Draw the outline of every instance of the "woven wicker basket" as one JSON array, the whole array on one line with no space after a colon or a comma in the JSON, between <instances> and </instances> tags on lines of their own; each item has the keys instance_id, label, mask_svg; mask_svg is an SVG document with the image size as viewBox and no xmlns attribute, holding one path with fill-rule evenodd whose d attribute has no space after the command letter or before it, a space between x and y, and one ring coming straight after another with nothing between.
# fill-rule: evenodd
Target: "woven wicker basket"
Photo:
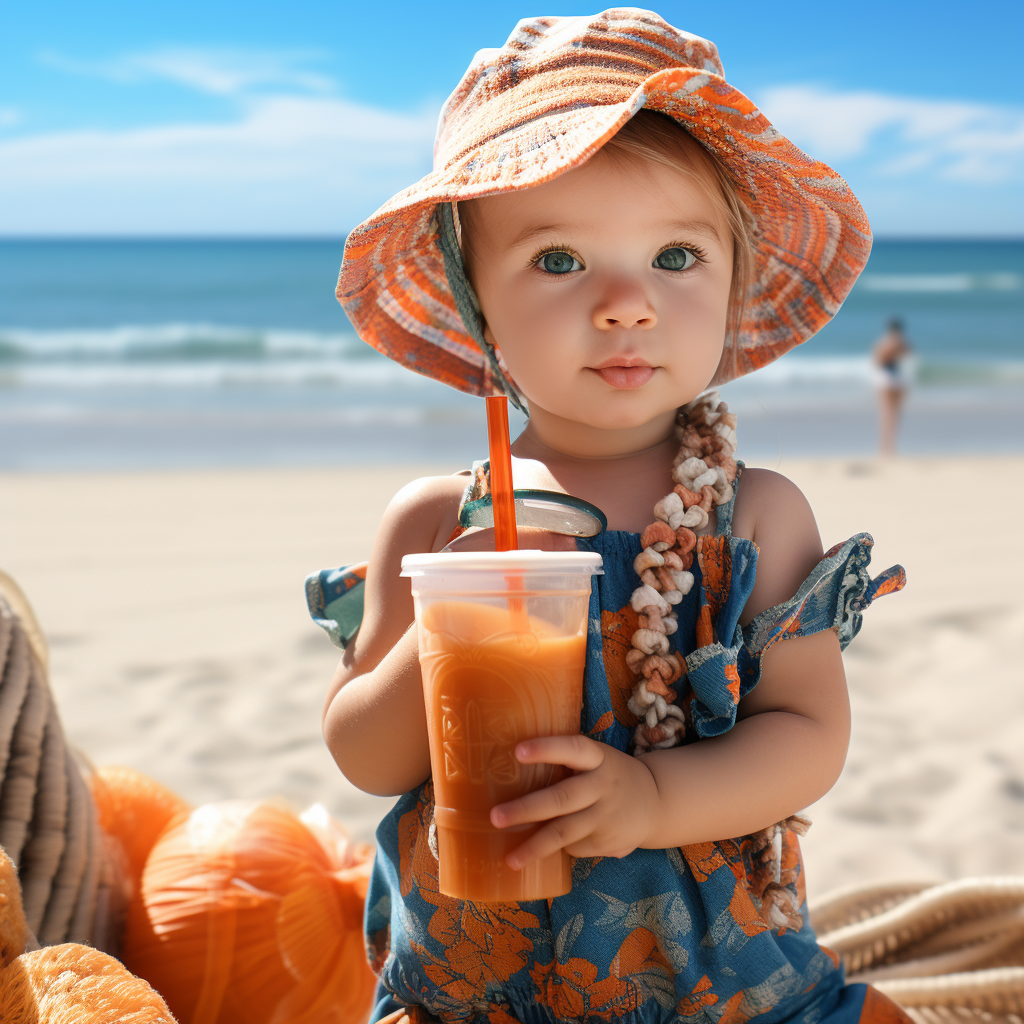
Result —
<instances>
[{"instance_id":1,"label":"woven wicker basket","mask_svg":"<svg viewBox=\"0 0 1024 1024\"><path fill-rule=\"evenodd\" d=\"M120 927L116 895L122 890L97 821L97 815L77 756L67 743L48 684L46 643L25 597L10 578L0 572L0 844L17 867L29 929L40 945L74 942L86 943L115 954Z\"/></svg>"},{"instance_id":2,"label":"woven wicker basket","mask_svg":"<svg viewBox=\"0 0 1024 1024\"><path fill-rule=\"evenodd\" d=\"M1024 1024L1024 876L967 879L943 884L915 882L866 885L840 890L812 904L809 912L821 943L840 955L850 981L868 982L905 1008L921 1024L946 1024L984 1022Z\"/></svg>"}]
</instances>

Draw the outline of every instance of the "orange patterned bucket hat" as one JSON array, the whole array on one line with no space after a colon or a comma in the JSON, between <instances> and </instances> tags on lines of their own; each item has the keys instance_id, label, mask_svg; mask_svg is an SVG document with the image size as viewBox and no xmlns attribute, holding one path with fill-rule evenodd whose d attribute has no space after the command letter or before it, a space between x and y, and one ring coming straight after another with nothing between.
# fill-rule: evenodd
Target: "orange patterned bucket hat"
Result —
<instances>
[{"instance_id":1,"label":"orange patterned bucket hat","mask_svg":"<svg viewBox=\"0 0 1024 1024\"><path fill-rule=\"evenodd\" d=\"M758 369L812 336L836 313L866 262L872 241L865 213L843 179L829 167L808 157L774 129L748 98L727 83L715 45L669 25L656 14L633 8L615 8L591 17L542 17L521 21L502 48L481 50L441 112L434 148L434 170L390 200L348 236L336 293L362 340L408 368L475 395L506 394L523 407L500 356L484 339L478 303L464 272L455 224L457 202L537 186L582 164L643 107L669 115L722 163L756 222L753 280L747 291L739 330L729 339L716 384Z\"/></svg>"}]
</instances>

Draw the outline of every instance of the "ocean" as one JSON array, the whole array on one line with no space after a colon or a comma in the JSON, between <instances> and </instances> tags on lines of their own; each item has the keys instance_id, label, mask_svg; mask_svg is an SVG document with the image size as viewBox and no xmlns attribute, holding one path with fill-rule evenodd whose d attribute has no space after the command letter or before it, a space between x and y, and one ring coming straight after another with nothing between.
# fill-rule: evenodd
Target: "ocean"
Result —
<instances>
[{"instance_id":1,"label":"ocean","mask_svg":"<svg viewBox=\"0 0 1024 1024\"><path fill-rule=\"evenodd\" d=\"M189 466L323 465L385 461L466 464L486 449L483 404L394 365L358 340L332 294L343 240L6 240L0 240L0 469L30 470ZM917 373L901 432L901 451L916 454L1024 451L1024 241L877 241L865 271L837 316L814 339L765 369L722 390L740 416L740 454L763 461L786 456L868 456L877 444L868 351L889 316L902 316L917 356Z\"/></svg>"}]
</instances>

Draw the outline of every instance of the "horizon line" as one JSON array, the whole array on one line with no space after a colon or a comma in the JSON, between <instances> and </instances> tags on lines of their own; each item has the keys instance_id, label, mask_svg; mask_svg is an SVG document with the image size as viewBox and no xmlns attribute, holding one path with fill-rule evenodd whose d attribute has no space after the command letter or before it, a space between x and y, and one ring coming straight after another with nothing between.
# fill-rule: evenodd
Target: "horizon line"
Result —
<instances>
[{"instance_id":1,"label":"horizon line","mask_svg":"<svg viewBox=\"0 0 1024 1024\"><path fill-rule=\"evenodd\" d=\"M177 234L161 233L97 233L93 234L7 233L0 231L0 244L7 242L126 242L141 241L164 242L267 242L282 241L333 242L346 240L350 232L338 233L241 233ZM878 234L873 237L873 242L953 242L957 241L1024 242L1024 232L1014 234L968 233L944 234L922 234L906 233Z\"/></svg>"}]
</instances>

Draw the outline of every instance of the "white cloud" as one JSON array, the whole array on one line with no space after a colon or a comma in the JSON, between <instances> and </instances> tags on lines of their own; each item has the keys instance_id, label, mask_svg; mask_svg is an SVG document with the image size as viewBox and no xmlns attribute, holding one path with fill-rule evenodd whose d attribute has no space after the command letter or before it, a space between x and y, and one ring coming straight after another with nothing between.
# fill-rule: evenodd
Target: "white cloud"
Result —
<instances>
[{"instance_id":1,"label":"white cloud","mask_svg":"<svg viewBox=\"0 0 1024 1024\"><path fill-rule=\"evenodd\" d=\"M0 233L342 234L394 193L429 170L436 111L394 112L311 91L329 80L302 81L299 57L268 53L263 65L251 53L234 63L209 59L211 53L164 51L121 58L103 71L107 75L163 77L234 98L235 115L213 123L185 122L118 130L78 130L31 134L23 128L0 136ZM867 92L844 92L806 85L779 85L758 96L767 115L796 143L848 175L879 233L973 232L1020 231L1020 217L1007 211L1024 163L1024 111L954 101L924 100ZM13 110L7 126L15 127L19 112Z\"/></svg>"},{"instance_id":2,"label":"white cloud","mask_svg":"<svg viewBox=\"0 0 1024 1024\"><path fill-rule=\"evenodd\" d=\"M217 233L222 232L344 232L392 194L429 170L436 112L396 113L329 97L271 96L248 100L245 113L235 121L211 124L177 124L118 131L69 131L0 141L0 190L5 195L0 230L10 233L53 232Z\"/></svg>"},{"instance_id":3,"label":"white cloud","mask_svg":"<svg viewBox=\"0 0 1024 1024\"><path fill-rule=\"evenodd\" d=\"M122 55L105 61L85 61L67 57L53 51L43 51L38 60L50 67L64 72L102 78L127 84L160 79L171 81L209 94L234 95L261 86L286 87L315 92L332 92L336 84L331 77L308 70L305 65L324 56L316 51L287 51L187 48L164 48L150 51Z\"/></svg>"},{"instance_id":4,"label":"white cloud","mask_svg":"<svg viewBox=\"0 0 1024 1024\"><path fill-rule=\"evenodd\" d=\"M767 88L758 95L759 106L780 131L815 157L834 163L867 159L879 174L898 177L928 172L940 179L981 184L1004 182L1016 178L1024 169L1024 110L955 100L923 99L865 91L845 92L809 85L794 84Z\"/></svg>"},{"instance_id":5,"label":"white cloud","mask_svg":"<svg viewBox=\"0 0 1024 1024\"><path fill-rule=\"evenodd\" d=\"M22 122L22 114L18 109L8 106L0 106L0 128L7 128L16 126Z\"/></svg>"}]
</instances>

